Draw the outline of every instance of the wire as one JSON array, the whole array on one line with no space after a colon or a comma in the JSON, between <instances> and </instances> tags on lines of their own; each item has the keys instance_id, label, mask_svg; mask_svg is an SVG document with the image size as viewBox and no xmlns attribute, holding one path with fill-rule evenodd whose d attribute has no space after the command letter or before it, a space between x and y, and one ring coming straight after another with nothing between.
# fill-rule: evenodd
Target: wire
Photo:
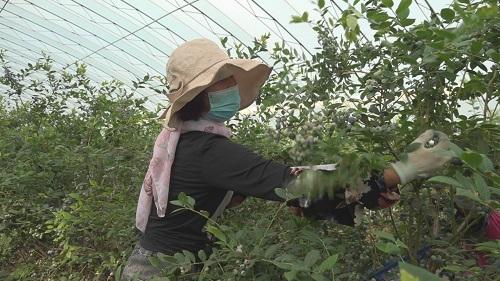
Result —
<instances>
[{"instance_id":1,"label":"wire","mask_svg":"<svg viewBox=\"0 0 500 281\"><path fill-rule=\"evenodd\" d=\"M0 10L0 14L4 9L7 4L8 4L9 0L7 0L3 6Z\"/></svg>"},{"instance_id":2,"label":"wire","mask_svg":"<svg viewBox=\"0 0 500 281\"><path fill-rule=\"evenodd\" d=\"M83 60L100 51L110 46L115 44L117 42L124 39L129 36L134 34L139 31L149 26L154 23L155 23L173 13L196 2L200 1L198 0L194 0L182 6L175 9L160 17L145 25L138 29L128 33L120 38L117 39L96 50L80 59L81 60Z\"/></svg>"},{"instance_id":3,"label":"wire","mask_svg":"<svg viewBox=\"0 0 500 281\"><path fill-rule=\"evenodd\" d=\"M207 18L218 26L226 32L231 36L240 42L241 44L250 49L250 47L244 42L236 36L230 31L223 26L212 18L202 11L197 7L191 3L190 5L195 9L207 19ZM269 65L263 58L256 54L257 57L259 58L265 63ZM207 23L212 31L213 34L217 35L217 34L210 26L207 21ZM187 2L187 0L183 0L186 2ZM275 72L274 69L273 72Z\"/></svg>"},{"instance_id":4,"label":"wire","mask_svg":"<svg viewBox=\"0 0 500 281\"><path fill-rule=\"evenodd\" d=\"M281 31L278 30L278 33L271 27L265 22L264 23L263 19L271 20L273 19L257 16L252 6L249 2L248 0L247 1L249 8L245 7L240 1L236 0L235 0L238 5L239 5L249 13L252 15L261 22L264 26L270 30L270 33L272 33L277 36L284 42L292 44L296 44L296 43L289 41L282 37ZM276 24L274 21L272 22ZM274 72L274 67L273 70Z\"/></svg>"},{"instance_id":5,"label":"wire","mask_svg":"<svg viewBox=\"0 0 500 281\"><path fill-rule=\"evenodd\" d=\"M417 5L417 6L422 14L426 19L427 21L431 21L430 20L427 15L423 10L422 8L423 6L416 0L415 1L415 2Z\"/></svg>"},{"instance_id":6,"label":"wire","mask_svg":"<svg viewBox=\"0 0 500 281\"><path fill-rule=\"evenodd\" d=\"M152 20L156 20L148 14L143 12L142 10L138 9L137 8L126 1L125 0L121 0L121 1L129 6L147 17ZM157 23L160 25L170 32L178 37L184 41L186 41L186 39L179 34L175 32L171 29L163 24L159 22Z\"/></svg>"},{"instance_id":7,"label":"wire","mask_svg":"<svg viewBox=\"0 0 500 281\"><path fill-rule=\"evenodd\" d=\"M312 52L308 51L310 50L304 46L300 40L299 40L286 28L272 15L255 1L256 0L250 0L263 11L274 21L290 35L300 46L312 56L313 56Z\"/></svg>"}]
</instances>

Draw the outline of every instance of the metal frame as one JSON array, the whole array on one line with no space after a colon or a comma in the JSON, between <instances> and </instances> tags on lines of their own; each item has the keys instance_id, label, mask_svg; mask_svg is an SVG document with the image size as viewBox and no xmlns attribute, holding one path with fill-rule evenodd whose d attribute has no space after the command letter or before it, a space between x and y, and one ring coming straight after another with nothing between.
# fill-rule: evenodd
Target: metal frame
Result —
<instances>
[{"instance_id":1,"label":"metal frame","mask_svg":"<svg viewBox=\"0 0 500 281\"><path fill-rule=\"evenodd\" d=\"M95 0L66 0L59 2L52 0L6 0L0 10L0 27L7 27L0 31L0 37L5 44L0 43L0 48L9 41L7 52L30 55L20 56L28 61L38 49L47 48L49 54L53 51L61 52L52 54L60 67L65 70L77 61L86 63L90 69L95 68L102 77L116 78L123 81L127 86L131 86L130 78L137 79L141 78L148 72L154 75L164 75L163 67L159 66L157 56L168 57L173 49L190 38L185 34L181 34L178 29L193 31L192 35L211 34L218 38L222 35L245 47L250 47L252 39L262 34L254 34L222 11L215 3L207 0L168 0L168 7L159 5L155 0L144 0L150 10L154 5L160 9L150 14L139 1L127 0L116 0L106 3ZM259 21L253 21L290 47L295 48L299 47L305 55L314 55L311 46L307 47L286 24L273 15L274 10L266 10L266 3L262 0L232 0L232 4L245 10L248 15ZM179 25L171 25L166 20L168 16L177 20L180 12L204 29L197 30L179 19ZM138 89L137 94L146 97L152 106L164 101L159 97L143 89ZM118 27L119 33L104 29L92 20L94 16L104 23ZM141 17L141 20L133 21L128 18L125 11ZM289 0L280 0L296 12ZM273 64L269 58L259 58L268 64ZM23 40L34 40L44 44L40 46L35 42L23 42ZM114 15L120 7L122 12ZM30 27L44 32L35 32ZM9 34L10 29L17 34ZM55 22L64 20L65 24ZM165 34L158 28L165 29ZM277 67L272 70L277 74ZM15 18L8 18L4 15L12 16ZM33 5L26 8L22 5ZM53 35L45 35L46 31ZM61 5L68 2L68 6Z\"/></svg>"}]
</instances>

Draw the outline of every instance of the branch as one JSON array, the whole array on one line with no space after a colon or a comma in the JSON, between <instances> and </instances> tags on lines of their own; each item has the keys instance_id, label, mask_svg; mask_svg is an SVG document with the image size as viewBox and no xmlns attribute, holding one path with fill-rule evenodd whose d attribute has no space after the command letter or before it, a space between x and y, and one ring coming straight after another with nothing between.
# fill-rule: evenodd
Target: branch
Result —
<instances>
[{"instance_id":1,"label":"branch","mask_svg":"<svg viewBox=\"0 0 500 281\"><path fill-rule=\"evenodd\" d=\"M443 23L441 21L437 15L435 11L432 7L428 1L429 0L424 0L428 7L431 12L431 18L435 18L439 24L440 24L443 29L445 29L445 27Z\"/></svg>"}]
</instances>

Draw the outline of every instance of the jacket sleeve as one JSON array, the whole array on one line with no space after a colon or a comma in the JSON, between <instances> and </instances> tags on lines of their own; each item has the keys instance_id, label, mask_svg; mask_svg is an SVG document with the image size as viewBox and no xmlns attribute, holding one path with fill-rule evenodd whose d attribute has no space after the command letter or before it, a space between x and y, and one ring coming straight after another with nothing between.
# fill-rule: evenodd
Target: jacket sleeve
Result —
<instances>
[{"instance_id":1,"label":"jacket sleeve","mask_svg":"<svg viewBox=\"0 0 500 281\"><path fill-rule=\"evenodd\" d=\"M232 190L246 196L250 196L277 201L283 201L283 199L276 195L274 191L275 188L285 188L294 177L290 172L290 167L286 165L270 160L264 158L241 145L233 142L222 136L215 135L208 139L201 150L202 156L202 174L206 182L216 188L230 190Z\"/></svg>"},{"instance_id":2,"label":"jacket sleeve","mask_svg":"<svg viewBox=\"0 0 500 281\"><path fill-rule=\"evenodd\" d=\"M378 209L378 198L380 197L380 193L386 191L386 189L383 178L379 173L374 172L370 178L364 182L369 186L369 191L363 194L359 201L347 204L344 195L345 189L342 188L335 192L335 196L332 198L324 197L311 201L305 207L300 203L300 199L288 200L287 205L301 209L304 216L311 219L318 220L328 220L345 225L354 226L356 215L356 206L363 207L370 209Z\"/></svg>"}]
</instances>

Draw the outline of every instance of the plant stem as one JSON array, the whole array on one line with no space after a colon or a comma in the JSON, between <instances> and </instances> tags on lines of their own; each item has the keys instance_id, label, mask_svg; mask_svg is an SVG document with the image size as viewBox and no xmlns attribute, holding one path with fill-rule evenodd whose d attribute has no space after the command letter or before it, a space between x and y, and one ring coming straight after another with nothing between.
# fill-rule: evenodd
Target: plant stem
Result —
<instances>
[{"instance_id":1,"label":"plant stem","mask_svg":"<svg viewBox=\"0 0 500 281\"><path fill-rule=\"evenodd\" d=\"M395 222L394 216L393 215L392 208L388 208L389 210L390 217L391 219L391 223L396 236L396 238L400 239L400 240L402 239L398 231L397 226Z\"/></svg>"},{"instance_id":2,"label":"plant stem","mask_svg":"<svg viewBox=\"0 0 500 281\"><path fill-rule=\"evenodd\" d=\"M437 19L435 20L440 24L443 29L445 29L445 26L444 25L439 18L432 6L428 1L429 0L424 0L428 7L431 12L431 18Z\"/></svg>"},{"instance_id":3,"label":"plant stem","mask_svg":"<svg viewBox=\"0 0 500 281\"><path fill-rule=\"evenodd\" d=\"M414 255L416 258L417 254L417 250L420 248L421 244L422 234L423 219L424 211L422 207L422 201L420 191L417 186L415 190L416 200L418 204L418 213L416 217L416 240L415 251ZM418 186L422 186L420 181Z\"/></svg>"},{"instance_id":4,"label":"plant stem","mask_svg":"<svg viewBox=\"0 0 500 281\"><path fill-rule=\"evenodd\" d=\"M285 203L281 203L278 209L273 216L273 219L272 217L271 221L265 231L258 244L258 246L259 248L262 244L264 240L264 239L269 231L274 222L282 208L287 204Z\"/></svg>"},{"instance_id":5,"label":"plant stem","mask_svg":"<svg viewBox=\"0 0 500 281\"><path fill-rule=\"evenodd\" d=\"M489 110L490 93L491 95L492 90L491 90L493 82L496 78L497 74L498 71L494 71L492 77L488 83L486 95L484 99L483 100L484 104L483 113L483 121L485 122L488 120L486 119L491 119L494 117L493 114L494 113ZM488 113L490 114L489 118L487 118ZM498 106L498 105L499 104L495 105Z\"/></svg>"}]
</instances>

